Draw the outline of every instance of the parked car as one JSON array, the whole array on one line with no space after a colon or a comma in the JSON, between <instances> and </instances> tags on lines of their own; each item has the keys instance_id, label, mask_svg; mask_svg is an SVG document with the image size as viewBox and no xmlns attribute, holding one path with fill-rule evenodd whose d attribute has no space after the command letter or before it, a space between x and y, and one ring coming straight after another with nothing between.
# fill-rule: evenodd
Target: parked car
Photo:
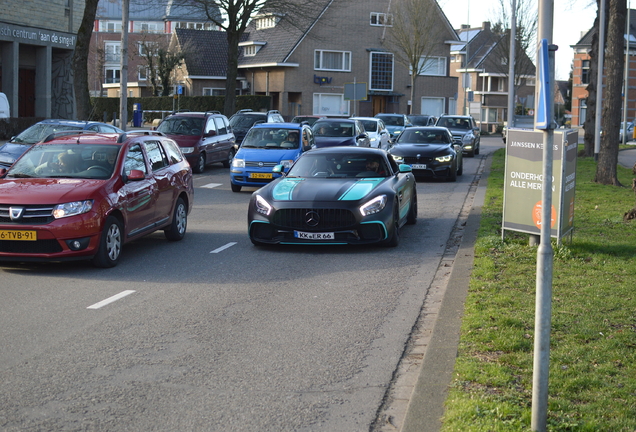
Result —
<instances>
[{"instance_id":1,"label":"parked car","mask_svg":"<svg viewBox=\"0 0 636 432\"><path fill-rule=\"evenodd\" d=\"M0 168L0 261L55 261L89 259L98 267L113 267L119 262L124 244L158 230L163 230L168 240L177 241L184 237L193 200L193 182L191 168L176 143L162 134L150 131L124 134L82 134L53 137L33 146L23 154L9 170Z\"/></svg>"},{"instance_id":2,"label":"parked car","mask_svg":"<svg viewBox=\"0 0 636 432\"><path fill-rule=\"evenodd\" d=\"M463 158L461 145L453 143L453 139L448 129L441 127L411 127L404 131L400 136L389 152L397 163L409 164L414 175L433 178L443 178L449 181L457 181L457 176L463 174Z\"/></svg>"},{"instance_id":3,"label":"parked car","mask_svg":"<svg viewBox=\"0 0 636 432\"><path fill-rule=\"evenodd\" d=\"M234 134L235 134L236 148L239 147L250 128L256 124L261 123L272 123L274 122L281 123L285 121L279 111L275 110L271 110L266 112L253 111L249 109L244 109L239 111L230 117L230 125Z\"/></svg>"},{"instance_id":4,"label":"parked car","mask_svg":"<svg viewBox=\"0 0 636 432\"><path fill-rule=\"evenodd\" d=\"M400 134L404 131L405 128L412 126L411 122L406 115L393 113L379 113L374 116L383 120L390 134L391 143L395 142Z\"/></svg>"},{"instance_id":5,"label":"parked car","mask_svg":"<svg viewBox=\"0 0 636 432\"><path fill-rule=\"evenodd\" d=\"M457 144L462 145L464 154L465 152L469 157L473 157L479 154L480 148L480 130L471 116L449 115L443 115L436 121L436 126L445 127L449 129L453 137L453 141Z\"/></svg>"},{"instance_id":6,"label":"parked car","mask_svg":"<svg viewBox=\"0 0 636 432\"><path fill-rule=\"evenodd\" d=\"M250 240L256 245L269 244L364 244L379 243L389 246L398 246L403 225L417 223L417 195L415 178L407 164L398 165L384 150L350 146L337 146L310 150L302 155L290 169L288 173L253 193L249 204L248 217L248 232ZM283 166L274 167L274 172L283 173Z\"/></svg>"},{"instance_id":7,"label":"parked car","mask_svg":"<svg viewBox=\"0 0 636 432\"><path fill-rule=\"evenodd\" d=\"M299 115L301 116L296 116L290 121L293 123L300 123L305 122L310 126L312 126L317 120L327 118L326 116L314 115Z\"/></svg>"},{"instance_id":8,"label":"parked car","mask_svg":"<svg viewBox=\"0 0 636 432\"><path fill-rule=\"evenodd\" d=\"M437 120L437 118L433 116L429 115L407 115L407 117L410 121L413 126L434 126Z\"/></svg>"},{"instance_id":9,"label":"parked car","mask_svg":"<svg viewBox=\"0 0 636 432\"><path fill-rule=\"evenodd\" d=\"M342 146L351 146L370 147L370 141L369 136L366 132L363 125L360 120L344 119L323 119L314 123L312 127L315 138L315 146L319 148L321 147Z\"/></svg>"},{"instance_id":10,"label":"parked car","mask_svg":"<svg viewBox=\"0 0 636 432\"><path fill-rule=\"evenodd\" d=\"M308 125L293 123L262 123L252 127L246 136L233 161L230 171L231 188L233 192L240 192L243 187L259 187L267 184L279 177L281 173L274 173L273 168L277 165L281 165L287 170L302 153L312 148L314 144L314 139L312 131Z\"/></svg>"},{"instance_id":11,"label":"parked car","mask_svg":"<svg viewBox=\"0 0 636 432\"><path fill-rule=\"evenodd\" d=\"M387 150L390 145L390 135L382 119L373 117L351 117L351 119L359 120L363 125L364 128L370 139L370 147L379 148Z\"/></svg>"},{"instance_id":12,"label":"parked car","mask_svg":"<svg viewBox=\"0 0 636 432\"><path fill-rule=\"evenodd\" d=\"M105 123L89 121L80 121L56 119L48 119L39 122L31 126L16 136L12 137L9 141L0 147L0 167L8 168L27 150L34 144L43 140L55 132L83 130L106 133L124 133L121 129Z\"/></svg>"},{"instance_id":13,"label":"parked car","mask_svg":"<svg viewBox=\"0 0 636 432\"><path fill-rule=\"evenodd\" d=\"M5 93L0 92L0 119L5 118L9 118L11 115L10 109L10 105L7 97Z\"/></svg>"},{"instance_id":14,"label":"parked car","mask_svg":"<svg viewBox=\"0 0 636 432\"><path fill-rule=\"evenodd\" d=\"M165 118L157 127L157 131L161 132L177 142L195 173L202 173L207 165L220 162L225 168L229 167L236 151L234 146L235 138L227 118L216 110L206 112L177 112Z\"/></svg>"}]
</instances>

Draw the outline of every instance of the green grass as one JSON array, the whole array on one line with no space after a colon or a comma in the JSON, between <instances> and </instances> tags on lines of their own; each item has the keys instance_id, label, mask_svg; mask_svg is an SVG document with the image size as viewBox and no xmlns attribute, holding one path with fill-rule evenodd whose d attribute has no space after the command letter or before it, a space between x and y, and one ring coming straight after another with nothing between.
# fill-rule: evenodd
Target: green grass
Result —
<instances>
[{"instance_id":1,"label":"green grass","mask_svg":"<svg viewBox=\"0 0 636 432\"><path fill-rule=\"evenodd\" d=\"M553 240L554 254L551 347L549 380L548 431L636 431L636 266L634 260L636 249L636 220L624 223L623 216L636 202L634 191L629 187L621 188L592 183L595 171L593 158L579 158L577 162L577 179L573 238L558 247ZM537 247L528 246L528 235L507 232L505 241L500 238L503 200L504 149L494 154L475 252L475 262L463 320L458 356L453 380L446 403L443 431L530 431ZM633 175L630 170L619 167L619 181L630 187Z\"/></svg>"}]
</instances>

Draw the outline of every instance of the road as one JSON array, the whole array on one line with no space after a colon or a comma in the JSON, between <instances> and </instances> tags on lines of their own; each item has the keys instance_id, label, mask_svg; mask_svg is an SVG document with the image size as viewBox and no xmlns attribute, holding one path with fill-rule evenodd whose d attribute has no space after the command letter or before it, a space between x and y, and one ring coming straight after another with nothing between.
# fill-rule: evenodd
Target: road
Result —
<instances>
[{"instance_id":1,"label":"road","mask_svg":"<svg viewBox=\"0 0 636 432\"><path fill-rule=\"evenodd\" d=\"M367 431L372 427L391 384L401 375L396 371L447 248L457 240L451 234L483 164L483 157L503 145L500 138L482 138L482 155L465 159L464 175L455 182L418 181L419 223L404 228L398 248L364 247L253 247L246 234L246 208L252 190L231 193L228 170L215 165L196 177L195 203L184 241L170 243L159 232L125 246L121 263L113 269L96 269L86 262L47 264L3 264L0 291L0 431L184 431ZM104 306L99 302L120 295Z\"/></svg>"}]
</instances>

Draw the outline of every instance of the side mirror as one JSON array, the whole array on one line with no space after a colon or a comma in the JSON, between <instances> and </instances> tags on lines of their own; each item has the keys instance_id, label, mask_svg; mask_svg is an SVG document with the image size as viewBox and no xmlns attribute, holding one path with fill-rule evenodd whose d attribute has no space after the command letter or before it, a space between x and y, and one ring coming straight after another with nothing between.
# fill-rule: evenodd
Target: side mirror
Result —
<instances>
[{"instance_id":1,"label":"side mirror","mask_svg":"<svg viewBox=\"0 0 636 432\"><path fill-rule=\"evenodd\" d=\"M214 130L208 130L210 131L206 131L203 136L206 137L212 137L217 135L217 132Z\"/></svg>"},{"instance_id":2,"label":"side mirror","mask_svg":"<svg viewBox=\"0 0 636 432\"><path fill-rule=\"evenodd\" d=\"M280 174L284 172L284 166L281 164L277 165L272 169L273 174L274 173L276 173Z\"/></svg>"},{"instance_id":3,"label":"side mirror","mask_svg":"<svg viewBox=\"0 0 636 432\"><path fill-rule=\"evenodd\" d=\"M398 168L400 173L407 173L412 172L412 169L410 165L401 163L403 164L399 164Z\"/></svg>"},{"instance_id":4,"label":"side mirror","mask_svg":"<svg viewBox=\"0 0 636 432\"><path fill-rule=\"evenodd\" d=\"M140 170L134 170L134 169L130 171L130 172L126 177L126 181L140 181L145 179L145 174Z\"/></svg>"},{"instance_id":5,"label":"side mirror","mask_svg":"<svg viewBox=\"0 0 636 432\"><path fill-rule=\"evenodd\" d=\"M302 147L302 151L304 152L312 149L314 147L311 145L305 145Z\"/></svg>"},{"instance_id":6,"label":"side mirror","mask_svg":"<svg viewBox=\"0 0 636 432\"><path fill-rule=\"evenodd\" d=\"M5 177L7 173L7 169L3 168L1 168L0 171L0 178L4 178Z\"/></svg>"}]
</instances>

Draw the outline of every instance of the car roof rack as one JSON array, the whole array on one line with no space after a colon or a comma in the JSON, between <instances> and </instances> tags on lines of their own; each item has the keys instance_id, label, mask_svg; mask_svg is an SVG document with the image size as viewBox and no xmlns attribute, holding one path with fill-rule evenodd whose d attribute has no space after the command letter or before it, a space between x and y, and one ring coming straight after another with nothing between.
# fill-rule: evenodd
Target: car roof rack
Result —
<instances>
[{"instance_id":1,"label":"car roof rack","mask_svg":"<svg viewBox=\"0 0 636 432\"><path fill-rule=\"evenodd\" d=\"M223 114L220 111L216 110L211 110L209 111L205 111L204 115L213 114Z\"/></svg>"},{"instance_id":2,"label":"car roof rack","mask_svg":"<svg viewBox=\"0 0 636 432\"><path fill-rule=\"evenodd\" d=\"M77 135L86 134L96 134L96 131L79 129L77 130L68 130L55 132L51 133L39 142L41 143L48 142L56 138L63 136Z\"/></svg>"},{"instance_id":3,"label":"car roof rack","mask_svg":"<svg viewBox=\"0 0 636 432\"><path fill-rule=\"evenodd\" d=\"M157 131L153 130L134 130L132 131L128 131L120 134L117 140L117 143L121 143L125 141L128 137L132 135L160 136L164 136L166 135L162 132Z\"/></svg>"}]
</instances>

